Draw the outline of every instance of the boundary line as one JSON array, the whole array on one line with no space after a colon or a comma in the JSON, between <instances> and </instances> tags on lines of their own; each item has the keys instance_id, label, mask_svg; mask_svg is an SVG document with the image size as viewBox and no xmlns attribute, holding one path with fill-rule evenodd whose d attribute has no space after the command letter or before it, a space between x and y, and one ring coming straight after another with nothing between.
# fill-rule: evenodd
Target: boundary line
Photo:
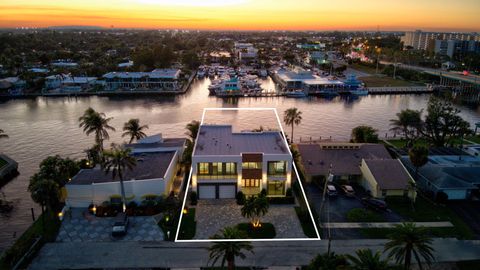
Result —
<instances>
[{"instance_id":1,"label":"boundary line","mask_svg":"<svg viewBox=\"0 0 480 270\"><path fill-rule=\"evenodd\" d=\"M183 216L183 210L185 206L190 185L192 174L192 167L190 167L190 171L183 202L179 220L176 233L174 242L188 243L211 242L258 242L273 241L271 242L280 241L314 241L321 240L319 232L315 220L311 211L310 206L300 179L300 177L294 161L293 156L288 145L288 143L276 108L260 107L256 107L252 108L204 108L203 110L202 117L200 122L200 126L204 123L205 115L207 111L246 111L244 110L258 111L262 110L264 111L268 110L272 110L275 114L281 133L287 147L289 153L292 157L292 166L294 170L302 192L303 198L305 199L306 205L312 221L317 237L318 238L280 238L258 239L178 239L181 224ZM196 145L198 138L198 133L195 141L195 145ZM193 150L192 156L194 152Z\"/></svg>"}]
</instances>

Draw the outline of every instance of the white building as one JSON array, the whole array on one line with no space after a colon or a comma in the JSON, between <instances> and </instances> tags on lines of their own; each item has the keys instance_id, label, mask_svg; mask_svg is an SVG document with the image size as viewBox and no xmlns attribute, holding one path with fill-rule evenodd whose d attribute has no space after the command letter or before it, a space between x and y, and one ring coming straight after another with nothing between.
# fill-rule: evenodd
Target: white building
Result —
<instances>
[{"instance_id":1,"label":"white building","mask_svg":"<svg viewBox=\"0 0 480 270\"><path fill-rule=\"evenodd\" d=\"M92 88L97 82L97 77L77 77L66 74L59 74L57 75L52 75L45 78L45 90L55 90L63 92L79 92L87 90Z\"/></svg>"},{"instance_id":2,"label":"white building","mask_svg":"<svg viewBox=\"0 0 480 270\"><path fill-rule=\"evenodd\" d=\"M172 91L180 91L181 87L179 80L181 72L179 69L156 69L150 72L111 72L102 76L105 78L106 84L105 90L110 91L120 90L139 91L157 90Z\"/></svg>"},{"instance_id":3,"label":"white building","mask_svg":"<svg viewBox=\"0 0 480 270\"><path fill-rule=\"evenodd\" d=\"M339 80L334 79L326 77L321 77L315 74L311 71L299 69L293 70L284 70L282 69L273 74L277 82L286 90L294 90L301 89L309 93L320 93L323 91L330 91L335 92L339 90L343 90L345 87L345 83Z\"/></svg>"},{"instance_id":4,"label":"white building","mask_svg":"<svg viewBox=\"0 0 480 270\"><path fill-rule=\"evenodd\" d=\"M173 189L173 185L178 167L178 163L181 158L185 144L185 138L178 138L164 139L159 135L148 137L141 140L137 144L126 145L132 149L132 156L136 158L137 163L133 170L126 170L124 173L124 186L127 200L140 203L146 195L168 195ZM98 166L91 169L83 169L76 175L65 186L67 193L66 204L71 207L86 207L92 203L98 205L105 201L109 201L112 196L117 196L121 194L121 189L118 176L113 180L111 173L107 174Z\"/></svg>"},{"instance_id":5,"label":"white building","mask_svg":"<svg viewBox=\"0 0 480 270\"><path fill-rule=\"evenodd\" d=\"M406 32L404 36L400 38L403 43L405 48L409 46L417 50L426 50L434 46L435 46L435 40L464 40L466 41L471 40L480 41L480 36L475 33L451 33L429 32L424 32L419 30L415 30L417 31Z\"/></svg>"},{"instance_id":6,"label":"white building","mask_svg":"<svg viewBox=\"0 0 480 270\"><path fill-rule=\"evenodd\" d=\"M246 195L256 195L264 188L269 196L286 196L286 190L291 187L292 157L280 132L276 131L256 132L232 132L232 125L201 125L192 158L192 191L196 191L200 199L235 198L236 193L241 191Z\"/></svg>"}]
</instances>

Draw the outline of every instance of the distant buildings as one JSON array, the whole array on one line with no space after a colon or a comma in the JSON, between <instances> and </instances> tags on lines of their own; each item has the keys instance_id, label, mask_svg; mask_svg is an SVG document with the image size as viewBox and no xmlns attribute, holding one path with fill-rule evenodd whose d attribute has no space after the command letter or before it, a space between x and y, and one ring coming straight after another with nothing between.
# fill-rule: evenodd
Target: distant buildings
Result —
<instances>
[{"instance_id":1,"label":"distant buildings","mask_svg":"<svg viewBox=\"0 0 480 270\"><path fill-rule=\"evenodd\" d=\"M292 158L287 145L280 132L276 131L254 132L232 132L232 125L201 125L192 158L192 190L198 193L199 199L235 198L236 193L240 191L247 195L256 195L264 188L269 196L285 196L287 191L291 186Z\"/></svg>"},{"instance_id":2,"label":"distant buildings","mask_svg":"<svg viewBox=\"0 0 480 270\"><path fill-rule=\"evenodd\" d=\"M234 45L234 49L235 53L239 60L239 61L244 63L255 62L257 58L258 54L258 50L250 43L242 43L236 42Z\"/></svg>"},{"instance_id":3,"label":"distant buildings","mask_svg":"<svg viewBox=\"0 0 480 270\"><path fill-rule=\"evenodd\" d=\"M457 55L462 55L469 52L480 53L480 41L470 40L435 40L435 44L434 51L437 54L448 56L452 58Z\"/></svg>"},{"instance_id":4,"label":"distant buildings","mask_svg":"<svg viewBox=\"0 0 480 270\"><path fill-rule=\"evenodd\" d=\"M435 45L435 40L452 40L469 41L471 40L476 41L480 41L480 36L475 33L451 33L429 32L425 32L418 30L416 31L406 32L404 36L401 39L405 48L410 47L417 50L431 50Z\"/></svg>"},{"instance_id":5,"label":"distant buildings","mask_svg":"<svg viewBox=\"0 0 480 270\"><path fill-rule=\"evenodd\" d=\"M297 44L296 47L300 49L315 50L324 50L326 47L327 46L323 43L311 43L309 44Z\"/></svg>"},{"instance_id":6,"label":"distant buildings","mask_svg":"<svg viewBox=\"0 0 480 270\"><path fill-rule=\"evenodd\" d=\"M60 60L52 61L51 66L55 67L68 68L73 68L78 67L78 63L72 61L67 59L68 60L64 60L62 59Z\"/></svg>"},{"instance_id":7,"label":"distant buildings","mask_svg":"<svg viewBox=\"0 0 480 270\"><path fill-rule=\"evenodd\" d=\"M150 72L111 72L103 75L106 84L104 90L109 91L123 90L132 91L149 91L153 90L164 91L181 91L181 85L179 81L181 72L179 69L156 69Z\"/></svg>"},{"instance_id":8,"label":"distant buildings","mask_svg":"<svg viewBox=\"0 0 480 270\"><path fill-rule=\"evenodd\" d=\"M131 60L128 60L130 61L119 63L117 66L120 68L128 68L133 66L134 64L135 63Z\"/></svg>"},{"instance_id":9,"label":"distant buildings","mask_svg":"<svg viewBox=\"0 0 480 270\"><path fill-rule=\"evenodd\" d=\"M80 92L88 90L94 87L95 84L97 84L97 77L79 77L73 76L66 74L59 74L57 75L52 75L45 78L45 90L49 91L62 92Z\"/></svg>"}]
</instances>

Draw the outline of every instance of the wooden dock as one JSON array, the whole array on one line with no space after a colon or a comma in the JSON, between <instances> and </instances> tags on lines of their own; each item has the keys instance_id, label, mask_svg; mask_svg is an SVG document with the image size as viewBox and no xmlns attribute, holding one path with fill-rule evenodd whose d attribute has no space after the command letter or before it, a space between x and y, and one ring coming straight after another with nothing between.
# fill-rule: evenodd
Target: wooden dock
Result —
<instances>
[{"instance_id":1,"label":"wooden dock","mask_svg":"<svg viewBox=\"0 0 480 270\"><path fill-rule=\"evenodd\" d=\"M368 89L368 93L373 95L378 94L416 94L429 93L433 93L434 91L432 87L424 86L412 86L408 87L369 87Z\"/></svg>"}]
</instances>

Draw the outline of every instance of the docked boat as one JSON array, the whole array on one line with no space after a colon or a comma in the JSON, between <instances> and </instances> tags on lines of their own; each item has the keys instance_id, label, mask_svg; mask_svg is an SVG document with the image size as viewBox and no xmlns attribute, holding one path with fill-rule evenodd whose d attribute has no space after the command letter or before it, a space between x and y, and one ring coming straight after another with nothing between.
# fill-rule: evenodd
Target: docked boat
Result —
<instances>
[{"instance_id":1,"label":"docked boat","mask_svg":"<svg viewBox=\"0 0 480 270\"><path fill-rule=\"evenodd\" d=\"M362 82L357 79L355 75L351 74L350 74L345 81L345 91L350 94L359 96L364 95L368 95L368 89L365 88Z\"/></svg>"},{"instance_id":2,"label":"docked boat","mask_svg":"<svg viewBox=\"0 0 480 270\"><path fill-rule=\"evenodd\" d=\"M215 95L224 97L227 96L242 96L244 95L244 91L242 90L242 86L238 78L232 78L228 79L225 79L221 80L220 87L215 91Z\"/></svg>"},{"instance_id":3,"label":"docked boat","mask_svg":"<svg viewBox=\"0 0 480 270\"><path fill-rule=\"evenodd\" d=\"M298 90L289 91L285 92L285 96L287 97L298 98L302 98L307 97L307 93L304 93L306 92L300 89L296 89Z\"/></svg>"},{"instance_id":4,"label":"docked boat","mask_svg":"<svg viewBox=\"0 0 480 270\"><path fill-rule=\"evenodd\" d=\"M204 67L200 67L197 72L197 78L201 79L205 77L206 73L206 71Z\"/></svg>"}]
</instances>

